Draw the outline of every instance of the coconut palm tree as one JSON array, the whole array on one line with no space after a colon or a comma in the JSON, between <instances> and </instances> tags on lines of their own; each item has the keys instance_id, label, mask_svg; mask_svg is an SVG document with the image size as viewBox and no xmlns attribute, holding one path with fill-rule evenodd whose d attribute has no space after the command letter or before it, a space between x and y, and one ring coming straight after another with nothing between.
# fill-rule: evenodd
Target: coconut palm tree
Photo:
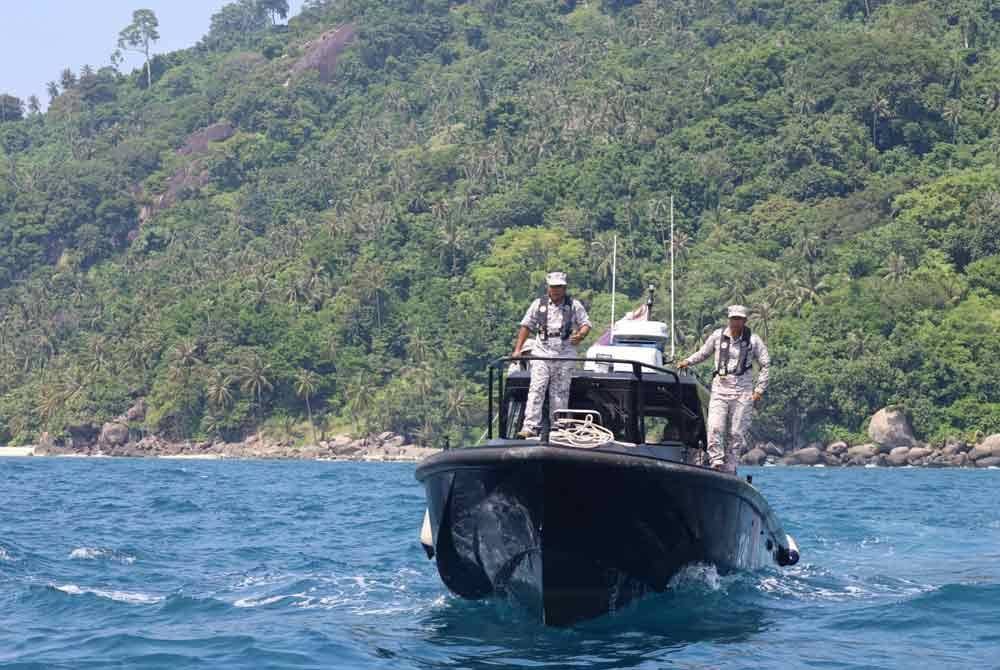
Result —
<instances>
[{"instance_id":1,"label":"coconut palm tree","mask_svg":"<svg viewBox=\"0 0 1000 670\"><path fill-rule=\"evenodd\" d=\"M959 126L959 122L962 114L962 106L960 101L956 100L950 100L944 107L942 114L942 118L951 126L953 137L953 143L957 143L957 131Z\"/></svg>"},{"instance_id":2,"label":"coconut palm tree","mask_svg":"<svg viewBox=\"0 0 1000 670\"><path fill-rule=\"evenodd\" d=\"M217 369L212 371L206 390L206 396L211 406L217 409L227 409L232 403L233 399L233 395L230 389L233 379L223 371Z\"/></svg>"},{"instance_id":3,"label":"coconut palm tree","mask_svg":"<svg viewBox=\"0 0 1000 670\"><path fill-rule=\"evenodd\" d=\"M870 105L870 110L872 114L872 129L873 143L877 148L877 125L880 120L891 118L893 113L888 99L883 96L879 91L873 93Z\"/></svg>"},{"instance_id":4,"label":"coconut palm tree","mask_svg":"<svg viewBox=\"0 0 1000 670\"><path fill-rule=\"evenodd\" d=\"M885 272L882 279L891 283L900 283L904 281L909 271L909 265L907 260L902 254L895 252L891 252L887 257L885 266L882 268Z\"/></svg>"},{"instance_id":5,"label":"coconut palm tree","mask_svg":"<svg viewBox=\"0 0 1000 670\"><path fill-rule=\"evenodd\" d=\"M753 307L750 317L760 323L765 341L769 336L769 324L775 317L775 308L766 298L757 302Z\"/></svg>"},{"instance_id":6,"label":"coconut palm tree","mask_svg":"<svg viewBox=\"0 0 1000 670\"><path fill-rule=\"evenodd\" d=\"M303 398L306 404L307 408L308 417L313 436L313 442L316 442L316 429L313 419L311 408L311 398L315 393L319 386L320 378L316 372L306 369L302 369L297 373L295 381L295 390L298 397Z\"/></svg>"},{"instance_id":7,"label":"coconut palm tree","mask_svg":"<svg viewBox=\"0 0 1000 670\"><path fill-rule=\"evenodd\" d=\"M202 362L198 356L200 345L196 340L188 338L180 341L172 348L170 354L172 362L170 371L170 375L174 381L186 385L194 368Z\"/></svg>"},{"instance_id":8,"label":"coconut palm tree","mask_svg":"<svg viewBox=\"0 0 1000 670\"><path fill-rule=\"evenodd\" d=\"M263 361L256 352L240 367L241 388L244 392L248 392L256 398L256 406L258 430L258 437L260 431L263 400L263 392L273 390L273 385L268 377L271 373L271 366Z\"/></svg>"}]
</instances>

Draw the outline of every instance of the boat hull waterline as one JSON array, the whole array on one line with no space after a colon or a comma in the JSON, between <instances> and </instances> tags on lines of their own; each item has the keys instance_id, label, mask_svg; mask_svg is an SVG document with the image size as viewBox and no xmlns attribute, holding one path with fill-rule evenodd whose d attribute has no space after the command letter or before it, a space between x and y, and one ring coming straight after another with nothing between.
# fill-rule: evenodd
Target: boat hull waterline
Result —
<instances>
[{"instance_id":1,"label":"boat hull waterline","mask_svg":"<svg viewBox=\"0 0 1000 670\"><path fill-rule=\"evenodd\" d=\"M536 614L546 625L563 626L612 612L644 594L666 590L671 578L687 564L714 564L721 572L758 569L768 565L790 565L798 560L797 548L781 527L764 498L743 479L704 468L659 459L598 450L541 445L536 442L520 446L480 447L443 452L419 464L416 474L427 490L428 510L422 541L434 557L444 585L459 596L476 599L502 593Z\"/></svg>"}]
</instances>

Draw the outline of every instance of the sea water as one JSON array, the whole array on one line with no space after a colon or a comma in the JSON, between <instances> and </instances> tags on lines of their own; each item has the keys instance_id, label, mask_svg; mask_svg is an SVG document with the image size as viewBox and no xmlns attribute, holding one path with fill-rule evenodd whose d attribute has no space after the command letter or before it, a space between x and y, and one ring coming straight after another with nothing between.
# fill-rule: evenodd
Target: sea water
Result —
<instances>
[{"instance_id":1,"label":"sea water","mask_svg":"<svg viewBox=\"0 0 1000 670\"><path fill-rule=\"evenodd\" d=\"M545 629L505 600L466 601L448 594L417 542L425 503L411 463L195 461L37 458L0 460L0 668L781 668L1000 668L1000 471L777 468L747 470L802 549L802 561L793 568L723 575L707 564L688 567L666 591L616 613L569 629Z\"/></svg>"}]
</instances>

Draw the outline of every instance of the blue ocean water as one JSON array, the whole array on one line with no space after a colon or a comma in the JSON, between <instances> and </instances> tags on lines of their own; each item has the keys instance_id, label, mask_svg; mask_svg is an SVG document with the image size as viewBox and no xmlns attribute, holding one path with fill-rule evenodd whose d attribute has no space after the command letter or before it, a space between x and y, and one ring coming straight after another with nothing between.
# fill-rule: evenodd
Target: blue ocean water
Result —
<instances>
[{"instance_id":1,"label":"blue ocean water","mask_svg":"<svg viewBox=\"0 0 1000 670\"><path fill-rule=\"evenodd\" d=\"M803 562L791 569L719 576L710 565L690 567L667 593L649 598L614 615L564 630L542 628L506 601L468 602L449 595L417 543L424 501L411 464L320 462L244 462L91 459L0 459L0 668L782 668L1000 668L1000 471L771 468L748 470L803 550Z\"/></svg>"}]
</instances>

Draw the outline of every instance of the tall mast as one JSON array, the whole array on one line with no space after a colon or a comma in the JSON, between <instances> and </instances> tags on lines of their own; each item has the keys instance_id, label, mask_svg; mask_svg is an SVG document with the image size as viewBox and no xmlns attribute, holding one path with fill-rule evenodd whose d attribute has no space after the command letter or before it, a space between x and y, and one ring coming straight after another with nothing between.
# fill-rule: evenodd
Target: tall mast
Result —
<instances>
[{"instance_id":1,"label":"tall mast","mask_svg":"<svg viewBox=\"0 0 1000 670\"><path fill-rule=\"evenodd\" d=\"M611 293L612 291L611 302L611 315L610 338L610 344L614 344L615 309L616 272L617 246L617 234L615 234L613 240L612 278Z\"/></svg>"},{"instance_id":2,"label":"tall mast","mask_svg":"<svg viewBox=\"0 0 1000 670\"><path fill-rule=\"evenodd\" d=\"M670 357L671 361L675 361L675 301L674 256L674 198L671 194L670 203L670 303L670 330L671 344Z\"/></svg>"}]
</instances>

